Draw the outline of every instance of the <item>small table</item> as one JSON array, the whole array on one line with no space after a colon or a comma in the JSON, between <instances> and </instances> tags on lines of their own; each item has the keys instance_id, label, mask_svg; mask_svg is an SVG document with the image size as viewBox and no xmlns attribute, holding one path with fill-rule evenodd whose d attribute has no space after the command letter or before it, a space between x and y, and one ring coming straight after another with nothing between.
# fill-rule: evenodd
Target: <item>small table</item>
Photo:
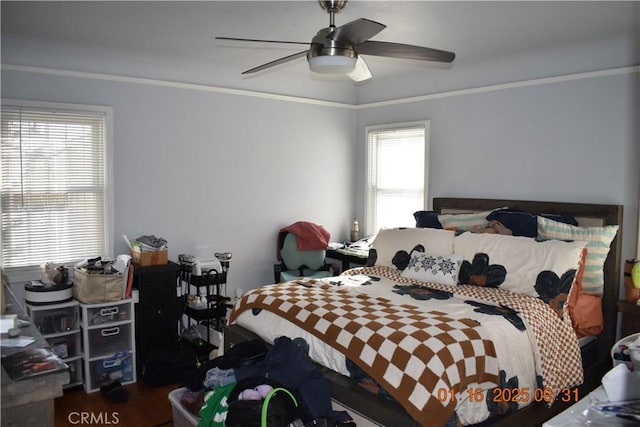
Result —
<instances>
[{"instance_id":1,"label":"small table","mask_svg":"<svg viewBox=\"0 0 640 427\"><path fill-rule=\"evenodd\" d=\"M326 252L326 258L329 258L337 260L342 261L341 271L344 271L350 268L350 265L353 264L360 266L366 266L368 257L368 254L366 255L361 252L350 250L346 248L340 249L328 249Z\"/></svg>"}]
</instances>

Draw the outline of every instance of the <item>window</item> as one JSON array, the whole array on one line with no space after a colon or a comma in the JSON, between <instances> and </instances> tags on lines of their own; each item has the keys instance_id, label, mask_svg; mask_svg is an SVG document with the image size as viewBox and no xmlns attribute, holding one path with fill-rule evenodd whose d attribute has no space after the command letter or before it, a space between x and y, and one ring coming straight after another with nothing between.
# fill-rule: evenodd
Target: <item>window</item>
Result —
<instances>
[{"instance_id":1,"label":"window","mask_svg":"<svg viewBox=\"0 0 640 427\"><path fill-rule=\"evenodd\" d=\"M427 198L428 180L428 153L429 121L424 122L366 127L368 142L366 208L365 217L367 234L373 235L381 228L408 226L415 227L415 220L412 215L415 211L424 209Z\"/></svg>"},{"instance_id":2,"label":"window","mask_svg":"<svg viewBox=\"0 0 640 427\"><path fill-rule=\"evenodd\" d=\"M108 237L111 219L110 175L107 136L112 114L110 108L13 101L3 101L1 112L1 214L2 264L3 268L38 266L46 262L69 263L88 257L111 255L112 245Z\"/></svg>"}]
</instances>

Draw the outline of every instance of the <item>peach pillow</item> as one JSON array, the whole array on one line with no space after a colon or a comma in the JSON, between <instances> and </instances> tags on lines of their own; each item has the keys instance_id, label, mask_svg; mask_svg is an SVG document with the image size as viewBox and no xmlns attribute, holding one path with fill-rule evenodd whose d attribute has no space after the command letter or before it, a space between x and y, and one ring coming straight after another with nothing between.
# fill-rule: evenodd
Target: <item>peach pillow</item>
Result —
<instances>
[{"instance_id":1,"label":"peach pillow","mask_svg":"<svg viewBox=\"0 0 640 427\"><path fill-rule=\"evenodd\" d=\"M567 301L566 309L569 319L578 338L586 336L597 335L602 332L604 322L603 318L601 297L596 295L589 294L584 292L582 286L582 277L584 273L584 261L586 257L587 248L585 248L580 261L580 265L576 274L576 278Z\"/></svg>"}]
</instances>

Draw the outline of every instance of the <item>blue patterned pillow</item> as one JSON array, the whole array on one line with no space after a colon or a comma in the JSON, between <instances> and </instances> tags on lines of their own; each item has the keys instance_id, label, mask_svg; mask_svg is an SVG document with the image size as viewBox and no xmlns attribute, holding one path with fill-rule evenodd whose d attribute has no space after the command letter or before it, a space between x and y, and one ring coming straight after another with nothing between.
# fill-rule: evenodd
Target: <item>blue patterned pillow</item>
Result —
<instances>
[{"instance_id":1,"label":"blue patterned pillow","mask_svg":"<svg viewBox=\"0 0 640 427\"><path fill-rule=\"evenodd\" d=\"M434 211L426 211L422 210L420 211L416 211L413 215L416 221L416 228L430 228L441 229L443 228L441 224L438 219L438 213Z\"/></svg>"},{"instance_id":2,"label":"blue patterned pillow","mask_svg":"<svg viewBox=\"0 0 640 427\"><path fill-rule=\"evenodd\" d=\"M422 281L443 284L452 286L456 286L458 282L458 275L464 257L460 254L440 255L425 253L413 253L408 265L402 272L401 276Z\"/></svg>"},{"instance_id":3,"label":"blue patterned pillow","mask_svg":"<svg viewBox=\"0 0 640 427\"><path fill-rule=\"evenodd\" d=\"M540 215L509 208L495 211L490 214L485 218L489 221L494 220L498 221L511 231L513 236L537 237L537 217L540 216L556 221L578 226L575 217L564 215L552 215L544 214Z\"/></svg>"}]
</instances>

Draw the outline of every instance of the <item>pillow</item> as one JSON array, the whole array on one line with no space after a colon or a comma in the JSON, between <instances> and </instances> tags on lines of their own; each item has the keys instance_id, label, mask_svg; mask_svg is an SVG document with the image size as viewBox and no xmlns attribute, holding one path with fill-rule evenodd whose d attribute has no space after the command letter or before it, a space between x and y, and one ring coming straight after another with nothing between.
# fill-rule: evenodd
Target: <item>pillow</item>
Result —
<instances>
[{"instance_id":1,"label":"pillow","mask_svg":"<svg viewBox=\"0 0 640 427\"><path fill-rule=\"evenodd\" d=\"M430 282L448 285L452 286L456 286L458 281L458 275L463 259L461 255L452 254L450 255L441 255L425 253L418 253L414 252L411 257L408 266L402 271L401 276L422 281Z\"/></svg>"},{"instance_id":2,"label":"pillow","mask_svg":"<svg viewBox=\"0 0 640 427\"><path fill-rule=\"evenodd\" d=\"M395 265L399 270L404 270L409 263L412 252L418 252L447 255L452 253L453 245L454 231L440 230L428 228L395 228L391 229L381 229L378 233L371 245L367 266L378 266L382 265L389 266Z\"/></svg>"},{"instance_id":3,"label":"pillow","mask_svg":"<svg viewBox=\"0 0 640 427\"><path fill-rule=\"evenodd\" d=\"M582 288L585 293L596 295L602 295L604 283L604 275L603 270L605 260L609 252L611 243L617 234L618 225L611 225L600 227L582 227L570 225L555 221L542 217L538 217L537 221L538 225L538 238L543 239L580 240L587 242L587 254L585 262L585 269L582 284Z\"/></svg>"},{"instance_id":4,"label":"pillow","mask_svg":"<svg viewBox=\"0 0 640 427\"><path fill-rule=\"evenodd\" d=\"M514 209L508 208L491 212L486 218L489 221L495 220L500 222L507 228L511 230L514 236L537 237L537 214L530 213ZM579 225L573 216L556 215L545 215L539 215L550 219L574 225Z\"/></svg>"},{"instance_id":5,"label":"pillow","mask_svg":"<svg viewBox=\"0 0 640 427\"><path fill-rule=\"evenodd\" d=\"M468 230L475 226L486 227L488 223L487 216L495 210L489 210L475 213L449 214L440 214L437 218L444 229L453 230ZM498 208L502 210L506 208Z\"/></svg>"},{"instance_id":6,"label":"pillow","mask_svg":"<svg viewBox=\"0 0 640 427\"><path fill-rule=\"evenodd\" d=\"M593 335L598 335L602 332L604 323L601 297L594 295L584 293L582 286L582 277L584 273L583 267L578 273L573 287L566 303L565 320L571 324L578 338ZM582 268L586 257L586 249L585 247L581 261Z\"/></svg>"},{"instance_id":7,"label":"pillow","mask_svg":"<svg viewBox=\"0 0 640 427\"><path fill-rule=\"evenodd\" d=\"M532 238L492 234L477 234L466 232L454 238L454 253L462 255L464 259L459 275L459 282L468 284L506 289L518 293L540 297L550 304L558 295L568 295L578 271L585 242L567 242L555 240L539 242Z\"/></svg>"},{"instance_id":8,"label":"pillow","mask_svg":"<svg viewBox=\"0 0 640 427\"><path fill-rule=\"evenodd\" d=\"M441 224L438 219L438 213L434 211L416 211L413 215L416 221L416 228L430 228L441 229L443 228Z\"/></svg>"}]
</instances>

